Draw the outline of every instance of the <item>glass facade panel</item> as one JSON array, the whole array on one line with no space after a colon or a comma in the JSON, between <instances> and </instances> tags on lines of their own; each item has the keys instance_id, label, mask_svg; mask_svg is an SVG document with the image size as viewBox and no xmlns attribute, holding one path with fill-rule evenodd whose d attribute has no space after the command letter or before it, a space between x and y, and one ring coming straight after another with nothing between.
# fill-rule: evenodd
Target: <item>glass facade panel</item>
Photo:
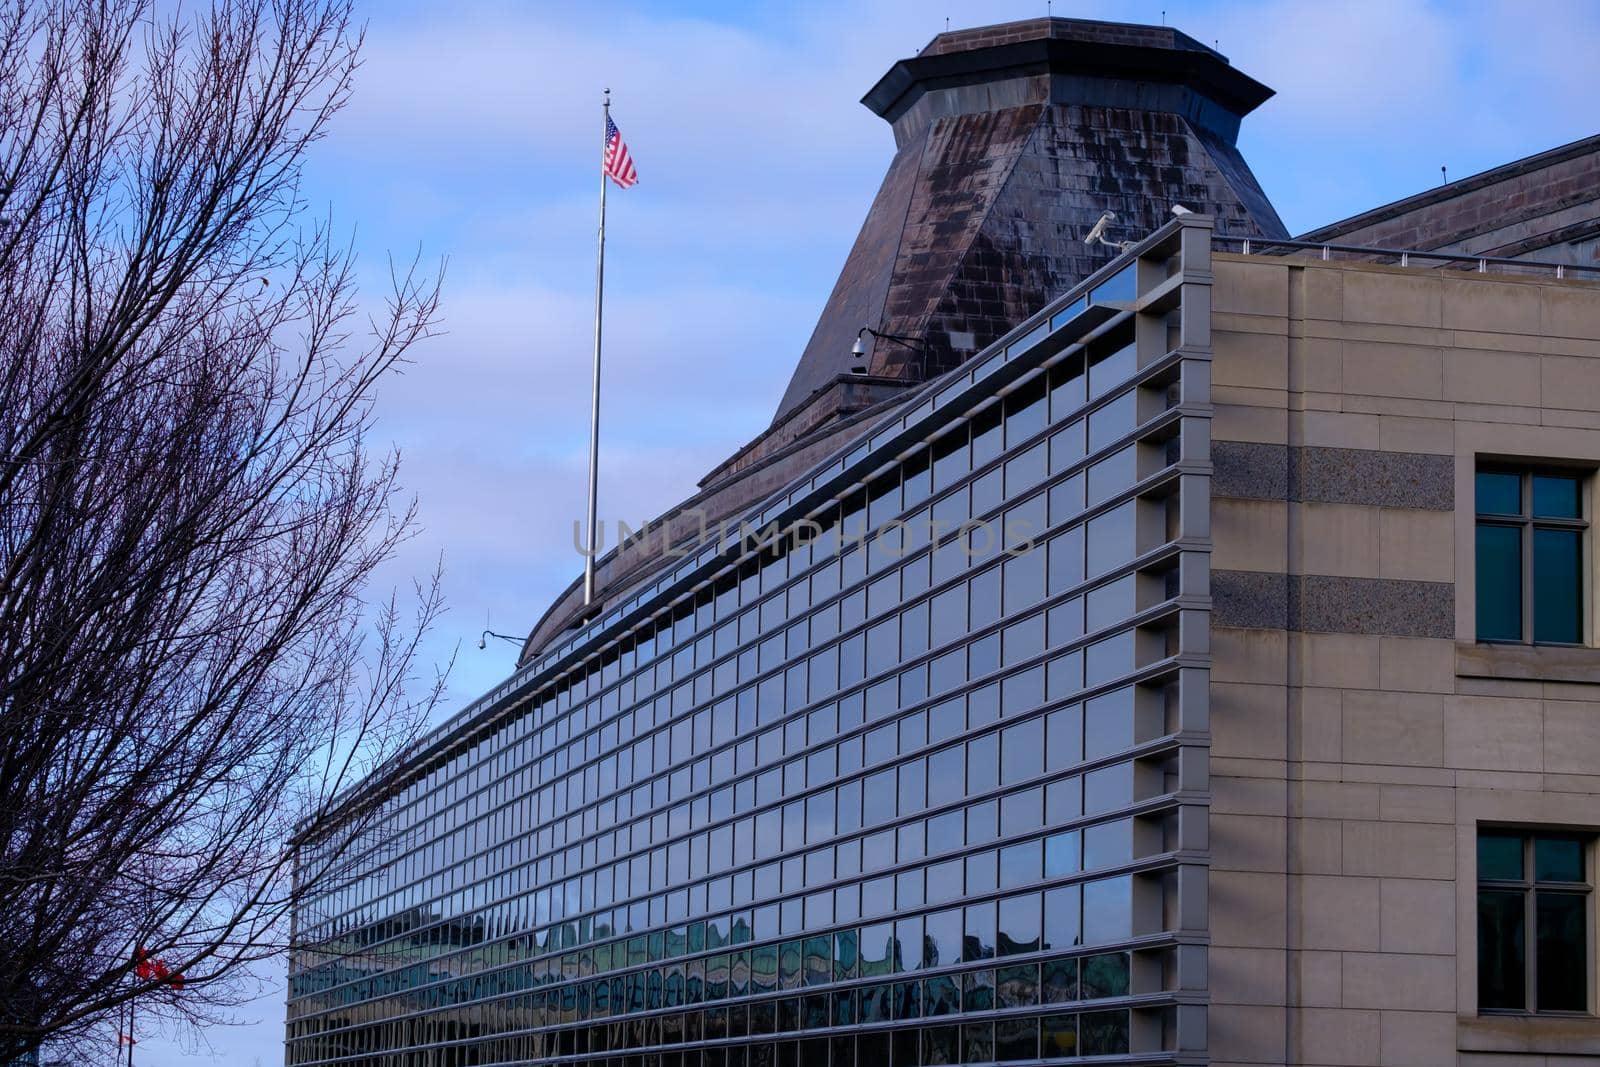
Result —
<instances>
[{"instance_id":1,"label":"glass facade panel","mask_svg":"<svg viewBox=\"0 0 1600 1067\"><path fill-rule=\"evenodd\" d=\"M488 714L451 725L391 780L368 849L341 883L315 886L297 915L288 1027L288 1063L358 1067L445 1063L470 1042L476 1062L540 1062L562 1055L619 1065L1004 1062L1127 1050L1128 1010L1063 1013L1062 1004L1126 994L1126 941L1164 936L1176 859L1118 812L1138 802L1151 820L1176 811L1180 781L1148 773L1188 741L1156 723L1140 733L1133 709L1169 690L1176 666L1133 682L1135 561L1184 533L1142 520L1168 506L1137 491L1142 376L1164 373L1163 390L1189 373L1183 361L1139 350L1126 319L1093 344L1086 375L1081 351L1046 369L1047 343L1022 348L966 393L924 408L926 447L895 456L883 431L777 497L822 532L748 551L703 552L569 640ZM1131 301L1136 277L1130 268L1107 289ZM1149 909L1135 910L1135 878L1155 890ZM757 529L783 515L775 504L746 518ZM1105 952L1079 982L1083 945ZM1164 566L1205 566L1171 547Z\"/></svg>"}]
</instances>

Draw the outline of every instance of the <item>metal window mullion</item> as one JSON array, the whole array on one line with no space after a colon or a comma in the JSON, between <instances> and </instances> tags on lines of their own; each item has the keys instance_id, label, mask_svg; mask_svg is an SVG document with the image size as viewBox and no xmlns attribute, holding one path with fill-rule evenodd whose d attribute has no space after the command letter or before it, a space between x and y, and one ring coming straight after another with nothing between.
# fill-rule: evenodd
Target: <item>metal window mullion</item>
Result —
<instances>
[{"instance_id":1,"label":"metal window mullion","mask_svg":"<svg viewBox=\"0 0 1600 1067\"><path fill-rule=\"evenodd\" d=\"M1524 921L1525 1011L1538 1012L1537 965L1537 922L1534 853L1535 835L1529 834L1524 837L1524 878L1526 885L1524 892Z\"/></svg>"},{"instance_id":2,"label":"metal window mullion","mask_svg":"<svg viewBox=\"0 0 1600 1067\"><path fill-rule=\"evenodd\" d=\"M1531 519L1525 515L1518 524L1521 534L1521 584L1522 642L1530 645L1535 642L1533 587L1533 525ZM1524 484L1531 484L1531 478L1524 477Z\"/></svg>"}]
</instances>

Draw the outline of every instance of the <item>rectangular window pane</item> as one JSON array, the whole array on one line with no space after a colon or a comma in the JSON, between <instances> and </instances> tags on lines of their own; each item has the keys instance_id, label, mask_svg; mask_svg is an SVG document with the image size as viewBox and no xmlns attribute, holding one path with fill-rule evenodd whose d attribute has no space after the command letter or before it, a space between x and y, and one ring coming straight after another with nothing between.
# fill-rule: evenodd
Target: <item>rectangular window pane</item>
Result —
<instances>
[{"instance_id":1,"label":"rectangular window pane","mask_svg":"<svg viewBox=\"0 0 1600 1067\"><path fill-rule=\"evenodd\" d=\"M1538 641L1577 643L1582 640L1581 551L1581 535L1580 531L1536 528L1533 535L1534 639Z\"/></svg>"},{"instance_id":2,"label":"rectangular window pane","mask_svg":"<svg viewBox=\"0 0 1600 1067\"><path fill-rule=\"evenodd\" d=\"M1517 527L1479 524L1476 533L1477 635L1480 640L1520 640L1522 636L1521 529Z\"/></svg>"},{"instance_id":3,"label":"rectangular window pane","mask_svg":"<svg viewBox=\"0 0 1600 1067\"><path fill-rule=\"evenodd\" d=\"M1585 962L1587 939L1585 911L1586 895L1542 891L1536 894L1537 930L1536 963L1537 969L1538 1011L1586 1011L1588 999Z\"/></svg>"},{"instance_id":4,"label":"rectangular window pane","mask_svg":"<svg viewBox=\"0 0 1600 1067\"><path fill-rule=\"evenodd\" d=\"M1476 509L1479 514L1517 515L1522 513L1521 498L1521 476L1515 473L1479 471L1476 476Z\"/></svg>"},{"instance_id":5,"label":"rectangular window pane","mask_svg":"<svg viewBox=\"0 0 1600 1067\"><path fill-rule=\"evenodd\" d=\"M1532 491L1533 513L1536 517L1579 518L1581 505L1578 478L1574 477L1534 475Z\"/></svg>"},{"instance_id":6,"label":"rectangular window pane","mask_svg":"<svg viewBox=\"0 0 1600 1067\"><path fill-rule=\"evenodd\" d=\"M1535 840L1535 876L1538 881L1585 882L1582 842L1574 838L1540 838Z\"/></svg>"},{"instance_id":7,"label":"rectangular window pane","mask_svg":"<svg viewBox=\"0 0 1600 1067\"><path fill-rule=\"evenodd\" d=\"M1503 880L1520 881L1523 877L1523 851L1524 839L1521 835L1481 833L1478 838L1478 879L1483 880Z\"/></svg>"},{"instance_id":8,"label":"rectangular window pane","mask_svg":"<svg viewBox=\"0 0 1600 1067\"><path fill-rule=\"evenodd\" d=\"M1525 895L1519 891L1479 890L1478 898L1478 935L1479 1007L1483 1010L1519 1010L1525 1007Z\"/></svg>"}]
</instances>

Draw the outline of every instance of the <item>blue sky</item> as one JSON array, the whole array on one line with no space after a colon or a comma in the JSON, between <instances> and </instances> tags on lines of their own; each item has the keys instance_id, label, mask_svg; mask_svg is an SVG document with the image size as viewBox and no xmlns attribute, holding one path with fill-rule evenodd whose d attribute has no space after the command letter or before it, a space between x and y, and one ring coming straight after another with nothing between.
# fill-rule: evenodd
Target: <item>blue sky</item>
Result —
<instances>
[{"instance_id":1,"label":"blue sky","mask_svg":"<svg viewBox=\"0 0 1600 1067\"><path fill-rule=\"evenodd\" d=\"M584 503L600 89L614 90L614 115L636 157L641 184L609 198L606 367L600 515L638 522L688 495L705 472L767 425L894 149L888 128L857 102L880 74L943 29L1044 15L1046 0L820 0L792 5L719 2L598 4L367 2L367 40L354 100L309 161L307 198L354 235L369 298L381 298L389 254L447 260L443 334L417 347L414 364L379 396L377 436L402 448L404 482L418 495L421 531L382 577L403 588L443 557L448 611L426 651L441 663L458 650L446 713L498 681L512 666L512 644L475 648L480 629L524 633L582 566L570 543ZM1596 132L1590 79L1600 4L1254 0L1102 2L1055 0L1056 15L1171 24L1215 47L1279 94L1245 120L1239 146L1291 231L1298 233L1437 184L1441 164L1456 178ZM274 970L236 1028L213 1029L202 1044L150 1036L140 1044L140 1067L281 1064L282 973Z\"/></svg>"}]
</instances>

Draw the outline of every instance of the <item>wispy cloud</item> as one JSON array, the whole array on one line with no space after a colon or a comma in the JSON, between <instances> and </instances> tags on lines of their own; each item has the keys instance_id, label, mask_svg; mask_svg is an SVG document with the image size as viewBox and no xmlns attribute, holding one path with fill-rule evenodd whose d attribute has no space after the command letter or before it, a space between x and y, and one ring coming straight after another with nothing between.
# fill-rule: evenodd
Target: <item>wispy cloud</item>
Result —
<instances>
[{"instance_id":1,"label":"wispy cloud","mask_svg":"<svg viewBox=\"0 0 1600 1067\"><path fill-rule=\"evenodd\" d=\"M611 198L601 514L642 520L689 495L707 470L766 426L894 149L888 128L855 102L895 60L915 52L950 19L958 27L1044 14L1040 0L954 0L936 8L916 0L830 0L786 7L710 2L606 7L457 0L449 4L367 5L368 38L355 98L313 160L310 194L358 229L369 295L379 295L386 251L450 257L443 335L416 349L416 363L381 395L378 434L403 449L405 482L418 494L421 532L383 577L401 587L443 555L450 611L428 653L441 662L461 646L451 695L464 701L504 677L515 651L508 643L475 649L480 629L524 632L580 570L570 527L584 506L600 89L609 83L643 183ZM1298 232L1431 185L1445 162L1456 177L1596 131L1587 80L1600 12L1594 4L1359 0L1333 5L1287 0L1100 0L1056 5L1058 13L1174 25L1220 50L1279 94L1245 122L1240 146L1291 229ZM260 1026L215 1034L216 1058L152 1042L139 1048L165 1063L272 1064L281 1061L282 985L254 1009Z\"/></svg>"}]
</instances>

